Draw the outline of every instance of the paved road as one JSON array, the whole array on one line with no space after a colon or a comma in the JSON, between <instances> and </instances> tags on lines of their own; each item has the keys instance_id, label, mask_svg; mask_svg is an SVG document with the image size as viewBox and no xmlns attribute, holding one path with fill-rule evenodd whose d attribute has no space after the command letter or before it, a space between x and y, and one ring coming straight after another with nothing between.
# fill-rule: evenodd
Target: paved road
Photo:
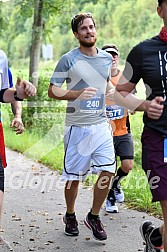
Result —
<instances>
[{"instance_id":1,"label":"paved road","mask_svg":"<svg viewBox=\"0 0 167 252\"><path fill-rule=\"evenodd\" d=\"M5 170L6 174L6 186L4 202L3 233L1 232L0 252L4 252L13 251L18 252L39 251L54 252L58 251L63 252L83 252L87 251L92 252L132 252L143 251L144 248L142 239L138 230L140 223L144 220L149 218L156 224L161 224L160 220L150 217L145 213L132 210L126 209L124 204L119 204L120 213L115 214L106 214L104 207L101 211L101 218L106 227L108 238L106 242L100 242L93 239L89 231L83 224L83 220L90 207L92 196L92 189L85 188L81 183L77 200L76 211L79 224L80 235L77 237L67 237L64 233L64 227L62 222L62 218L65 211L65 204L63 194L63 185L60 181L60 176L43 165L30 160L18 153L7 149L8 168Z\"/></svg>"}]
</instances>

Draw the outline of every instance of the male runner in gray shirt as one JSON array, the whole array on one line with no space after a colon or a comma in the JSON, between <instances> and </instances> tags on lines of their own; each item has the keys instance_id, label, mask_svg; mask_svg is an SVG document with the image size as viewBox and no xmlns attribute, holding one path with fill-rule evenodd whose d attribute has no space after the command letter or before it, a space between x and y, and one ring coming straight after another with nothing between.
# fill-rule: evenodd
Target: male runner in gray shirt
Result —
<instances>
[{"instance_id":1,"label":"male runner in gray shirt","mask_svg":"<svg viewBox=\"0 0 167 252\"><path fill-rule=\"evenodd\" d=\"M79 233L74 207L78 190L79 180L83 180L89 170L95 173L100 173L99 177L94 187L94 194L93 203L90 211L86 217L84 223L92 232L95 239L100 240L107 240L107 235L99 217L100 209L107 195L111 179L115 171L115 157L113 144L113 140L111 136L111 130L105 114L105 96L107 92L111 94L112 90L109 82L110 72L112 61L112 57L108 54L95 46L96 40L96 29L94 20L90 13L81 13L72 18L71 24L73 32L79 43L79 47L74 49L62 56L55 69L51 78L48 93L51 98L68 101L66 112L66 122L64 142L65 146L64 167L62 178L66 180L65 191L65 197L67 209L64 219L66 225L65 230L66 235L73 236L77 236ZM66 82L67 90L62 89L63 82Z\"/></svg>"}]
</instances>

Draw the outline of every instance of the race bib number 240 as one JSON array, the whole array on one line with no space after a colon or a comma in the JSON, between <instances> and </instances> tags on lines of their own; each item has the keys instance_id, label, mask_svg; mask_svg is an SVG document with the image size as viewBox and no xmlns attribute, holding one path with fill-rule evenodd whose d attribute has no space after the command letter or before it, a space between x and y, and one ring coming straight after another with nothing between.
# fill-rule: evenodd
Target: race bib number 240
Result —
<instances>
[{"instance_id":1,"label":"race bib number 240","mask_svg":"<svg viewBox=\"0 0 167 252\"><path fill-rule=\"evenodd\" d=\"M104 99L104 95L103 94L101 95L97 95L91 99L87 100L84 100L80 101L80 111L86 113L97 113L102 110L103 106Z\"/></svg>"}]
</instances>

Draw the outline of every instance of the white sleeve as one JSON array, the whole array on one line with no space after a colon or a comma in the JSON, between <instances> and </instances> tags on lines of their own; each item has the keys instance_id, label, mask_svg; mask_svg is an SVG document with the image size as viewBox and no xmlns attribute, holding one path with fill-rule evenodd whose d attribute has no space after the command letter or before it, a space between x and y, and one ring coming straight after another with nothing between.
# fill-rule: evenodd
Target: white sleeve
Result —
<instances>
[{"instance_id":1,"label":"white sleeve","mask_svg":"<svg viewBox=\"0 0 167 252\"><path fill-rule=\"evenodd\" d=\"M8 62L6 54L1 50L0 51L0 90L4 89L9 88L9 84L8 71Z\"/></svg>"}]
</instances>

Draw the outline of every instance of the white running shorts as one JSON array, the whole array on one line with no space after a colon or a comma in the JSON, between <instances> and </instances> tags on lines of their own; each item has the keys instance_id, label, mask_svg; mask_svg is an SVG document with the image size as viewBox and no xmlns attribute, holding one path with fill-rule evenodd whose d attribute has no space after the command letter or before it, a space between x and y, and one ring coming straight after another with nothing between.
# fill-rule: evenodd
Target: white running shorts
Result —
<instances>
[{"instance_id":1,"label":"white running shorts","mask_svg":"<svg viewBox=\"0 0 167 252\"><path fill-rule=\"evenodd\" d=\"M65 130L64 143L65 148L64 163L64 170L62 176L62 180L81 180L81 182L89 171L96 174L101 171L107 171L113 173L115 173L116 166L115 161L115 154L113 142L113 138L111 133L111 129L109 123L105 122L100 124L80 127L76 126L66 126Z\"/></svg>"}]
</instances>

